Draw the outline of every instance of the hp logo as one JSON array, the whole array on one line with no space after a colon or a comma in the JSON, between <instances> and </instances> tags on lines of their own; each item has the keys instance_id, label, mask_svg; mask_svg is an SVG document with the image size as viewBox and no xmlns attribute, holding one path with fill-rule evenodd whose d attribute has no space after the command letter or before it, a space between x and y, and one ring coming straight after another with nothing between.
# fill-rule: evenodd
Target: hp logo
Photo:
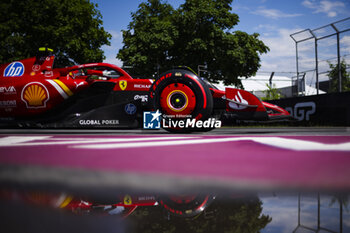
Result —
<instances>
[{"instance_id":1,"label":"hp logo","mask_svg":"<svg viewBox=\"0 0 350 233\"><path fill-rule=\"evenodd\" d=\"M124 108L126 113L129 115L132 115L136 113L137 109L137 108L134 104L130 103L124 106L126 107Z\"/></svg>"},{"instance_id":2,"label":"hp logo","mask_svg":"<svg viewBox=\"0 0 350 233\"><path fill-rule=\"evenodd\" d=\"M23 75L24 73L24 65L20 62L13 62L7 66L4 71L4 77L18 77Z\"/></svg>"}]
</instances>

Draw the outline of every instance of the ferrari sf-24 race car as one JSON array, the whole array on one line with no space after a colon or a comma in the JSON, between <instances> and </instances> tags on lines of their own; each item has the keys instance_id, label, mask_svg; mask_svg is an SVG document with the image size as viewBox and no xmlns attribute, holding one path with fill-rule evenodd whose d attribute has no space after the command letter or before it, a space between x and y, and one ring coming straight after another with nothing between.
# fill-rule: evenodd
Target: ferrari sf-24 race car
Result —
<instances>
[{"instance_id":1,"label":"ferrari sf-24 race car","mask_svg":"<svg viewBox=\"0 0 350 233\"><path fill-rule=\"evenodd\" d=\"M280 107L264 102L249 92L240 89L230 88L221 91L205 79L200 78L190 69L178 68L165 72L155 79L132 78L126 71L115 65L104 63L92 63L63 68L53 68L54 59L55 57L49 48L39 49L38 56L1 65L0 70L0 120L2 125L10 126L35 127L91 127L126 128L158 128L162 127L170 131L195 131L204 128L212 129L221 125L220 118L224 116L227 118L247 120L272 120L290 118L289 113Z\"/></svg>"}]
</instances>

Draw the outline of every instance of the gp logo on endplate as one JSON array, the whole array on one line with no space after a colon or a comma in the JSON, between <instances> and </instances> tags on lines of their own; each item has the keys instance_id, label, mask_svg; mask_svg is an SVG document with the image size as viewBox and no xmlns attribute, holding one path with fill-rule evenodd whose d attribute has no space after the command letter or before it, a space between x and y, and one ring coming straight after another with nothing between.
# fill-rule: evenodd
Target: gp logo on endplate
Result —
<instances>
[{"instance_id":1,"label":"gp logo on endplate","mask_svg":"<svg viewBox=\"0 0 350 233\"><path fill-rule=\"evenodd\" d=\"M21 98L25 103L27 108L44 108L46 107L46 103L49 99L49 93L47 89L42 83L36 82L31 82L24 87L21 94Z\"/></svg>"},{"instance_id":2,"label":"gp logo on endplate","mask_svg":"<svg viewBox=\"0 0 350 233\"><path fill-rule=\"evenodd\" d=\"M5 69L3 75L5 77L19 77L23 75L24 73L24 65L20 62L11 62Z\"/></svg>"}]
</instances>

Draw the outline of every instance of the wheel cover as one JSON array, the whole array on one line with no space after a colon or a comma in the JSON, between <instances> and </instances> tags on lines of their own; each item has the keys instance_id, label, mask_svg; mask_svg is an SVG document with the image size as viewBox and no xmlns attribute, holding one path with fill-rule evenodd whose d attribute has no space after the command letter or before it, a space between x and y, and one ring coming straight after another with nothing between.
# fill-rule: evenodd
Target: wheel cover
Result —
<instances>
[{"instance_id":1,"label":"wheel cover","mask_svg":"<svg viewBox=\"0 0 350 233\"><path fill-rule=\"evenodd\" d=\"M188 103L188 96L183 91L179 90L173 90L167 97L167 106L172 110L176 112L180 112L184 110L187 107Z\"/></svg>"},{"instance_id":2,"label":"wheel cover","mask_svg":"<svg viewBox=\"0 0 350 233\"><path fill-rule=\"evenodd\" d=\"M184 84L180 83L172 83L164 88L160 96L160 104L162 109L165 114L172 115L176 117L186 116L192 113L196 105L196 98L194 93L191 88Z\"/></svg>"}]
</instances>

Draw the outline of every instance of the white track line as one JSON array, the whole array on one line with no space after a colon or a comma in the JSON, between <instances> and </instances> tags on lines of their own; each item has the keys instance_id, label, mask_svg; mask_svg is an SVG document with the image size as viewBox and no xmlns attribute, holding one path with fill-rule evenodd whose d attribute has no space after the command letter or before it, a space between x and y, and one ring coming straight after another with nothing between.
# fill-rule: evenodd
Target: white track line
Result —
<instances>
[{"instance_id":1,"label":"white track line","mask_svg":"<svg viewBox=\"0 0 350 233\"><path fill-rule=\"evenodd\" d=\"M159 137L153 137L121 138L57 138L50 136L10 136L6 137L0 138L0 147L41 146L64 145L73 145L72 148L87 149L109 149L132 148L150 147L169 146L178 146L196 144L216 143L242 141L251 141L269 146L298 151L350 151L350 142L343 143L329 144L298 139L294 139L279 137L226 137L216 138L194 137L181 136L175 137L169 137L165 136Z\"/></svg>"},{"instance_id":2,"label":"white track line","mask_svg":"<svg viewBox=\"0 0 350 233\"><path fill-rule=\"evenodd\" d=\"M86 145L82 145L72 146L73 148L90 149L108 149L131 148L149 147L170 146L176 146L197 144L218 143L226 142L243 141L247 140L266 145L280 148L284 149L300 151L350 151L350 142L345 143L329 144L304 140L297 139L293 139L277 137L226 137L224 138L213 138L191 139L171 141L158 141L144 142L124 143L95 144Z\"/></svg>"},{"instance_id":3,"label":"white track line","mask_svg":"<svg viewBox=\"0 0 350 233\"><path fill-rule=\"evenodd\" d=\"M51 136L10 136L8 137L0 138L0 147L21 146L33 146L56 145L63 145L80 144L84 144L105 143L114 143L129 142L150 141L161 140L159 141L166 140L171 140L188 139L199 138L197 137L183 137L185 136L179 137L148 137L126 138L78 138L80 139L74 138L75 139L67 138L54 138ZM39 140L43 142L35 142Z\"/></svg>"}]
</instances>

